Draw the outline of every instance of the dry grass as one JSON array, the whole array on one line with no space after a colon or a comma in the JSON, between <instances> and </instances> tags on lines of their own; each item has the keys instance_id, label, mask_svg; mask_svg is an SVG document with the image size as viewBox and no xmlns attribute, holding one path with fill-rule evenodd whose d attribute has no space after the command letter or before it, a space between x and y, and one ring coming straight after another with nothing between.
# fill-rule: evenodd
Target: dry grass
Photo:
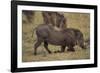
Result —
<instances>
[{"instance_id":1,"label":"dry grass","mask_svg":"<svg viewBox=\"0 0 100 73\"><path fill-rule=\"evenodd\" d=\"M70 60L85 59L89 59L90 57L90 50L89 48L85 50L81 50L83 49L78 46L75 46L75 50L77 51L74 52L67 52L67 48L66 46L66 51L63 53L56 53L48 54L48 53L44 48L42 44L38 49L37 53L39 54L36 56L33 54L34 50L33 46L34 46L35 41L33 40L36 40L36 36L34 32L34 36L32 38L32 29L36 27L40 24L43 23L43 19L41 13L42 12L35 12L34 21L33 19L32 23L23 23L22 26L23 26L22 29L22 35L23 33L22 37L23 35L22 39L23 43L22 44L22 60L23 62L27 62L42 61L47 61L62 60ZM84 35L85 40L86 39L89 38L90 34L90 30L89 32L90 26L90 16L89 14L79 13L64 13L64 15L67 19L68 27L71 28L69 27L74 28L76 28L80 30L81 30ZM49 49L53 52L55 51L60 50L60 46L49 45ZM23 18L24 19L25 19L24 15ZM27 22L27 19L26 20Z\"/></svg>"}]
</instances>

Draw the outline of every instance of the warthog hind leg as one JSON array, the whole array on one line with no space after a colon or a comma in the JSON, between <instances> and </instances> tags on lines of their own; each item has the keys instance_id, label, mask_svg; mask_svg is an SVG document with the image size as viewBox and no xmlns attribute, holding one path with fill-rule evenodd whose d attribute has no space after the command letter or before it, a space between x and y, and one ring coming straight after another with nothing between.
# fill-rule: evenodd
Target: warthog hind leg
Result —
<instances>
[{"instance_id":1,"label":"warthog hind leg","mask_svg":"<svg viewBox=\"0 0 100 73\"><path fill-rule=\"evenodd\" d=\"M48 44L45 40L44 45L45 49L49 52L47 53L51 53L51 52L48 48Z\"/></svg>"}]
</instances>

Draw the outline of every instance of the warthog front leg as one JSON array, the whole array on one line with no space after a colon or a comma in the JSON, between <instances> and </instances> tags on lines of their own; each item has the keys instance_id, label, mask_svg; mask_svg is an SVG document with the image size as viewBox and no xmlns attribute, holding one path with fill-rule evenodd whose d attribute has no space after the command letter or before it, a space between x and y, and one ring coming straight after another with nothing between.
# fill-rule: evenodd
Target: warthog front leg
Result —
<instances>
[{"instance_id":1,"label":"warthog front leg","mask_svg":"<svg viewBox=\"0 0 100 73\"><path fill-rule=\"evenodd\" d=\"M66 46L61 46L61 50L56 51L53 53L61 53L65 51Z\"/></svg>"},{"instance_id":2,"label":"warthog front leg","mask_svg":"<svg viewBox=\"0 0 100 73\"><path fill-rule=\"evenodd\" d=\"M75 52L75 50L73 46L69 46L67 50L68 51Z\"/></svg>"},{"instance_id":3,"label":"warthog front leg","mask_svg":"<svg viewBox=\"0 0 100 73\"><path fill-rule=\"evenodd\" d=\"M66 47L67 46L61 46L61 52L64 52Z\"/></svg>"}]
</instances>

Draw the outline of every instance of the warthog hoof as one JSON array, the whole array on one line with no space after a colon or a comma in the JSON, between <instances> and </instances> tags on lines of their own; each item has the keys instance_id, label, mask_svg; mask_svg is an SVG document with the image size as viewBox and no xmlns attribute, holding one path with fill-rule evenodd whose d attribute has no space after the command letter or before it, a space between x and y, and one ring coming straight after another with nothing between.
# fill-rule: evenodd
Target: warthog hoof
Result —
<instances>
[{"instance_id":1,"label":"warthog hoof","mask_svg":"<svg viewBox=\"0 0 100 73\"><path fill-rule=\"evenodd\" d=\"M34 53L34 55L37 55L37 53Z\"/></svg>"},{"instance_id":2,"label":"warthog hoof","mask_svg":"<svg viewBox=\"0 0 100 73\"><path fill-rule=\"evenodd\" d=\"M59 51L55 51L54 53L60 53L62 51L57 50Z\"/></svg>"},{"instance_id":3,"label":"warthog hoof","mask_svg":"<svg viewBox=\"0 0 100 73\"><path fill-rule=\"evenodd\" d=\"M50 55L52 52L49 52Z\"/></svg>"},{"instance_id":4,"label":"warthog hoof","mask_svg":"<svg viewBox=\"0 0 100 73\"><path fill-rule=\"evenodd\" d=\"M53 52L49 51L47 52L50 54Z\"/></svg>"},{"instance_id":5,"label":"warthog hoof","mask_svg":"<svg viewBox=\"0 0 100 73\"><path fill-rule=\"evenodd\" d=\"M74 52L75 52L75 49L67 49L67 51Z\"/></svg>"}]
</instances>

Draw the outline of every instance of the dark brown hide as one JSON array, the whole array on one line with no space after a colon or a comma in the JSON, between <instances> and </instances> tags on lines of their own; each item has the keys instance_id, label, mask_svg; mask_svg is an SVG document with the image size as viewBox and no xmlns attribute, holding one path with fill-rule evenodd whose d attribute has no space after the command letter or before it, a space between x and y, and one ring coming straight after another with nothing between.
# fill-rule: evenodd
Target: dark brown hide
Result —
<instances>
[{"instance_id":1,"label":"dark brown hide","mask_svg":"<svg viewBox=\"0 0 100 73\"><path fill-rule=\"evenodd\" d=\"M68 51L75 51L75 49L73 48L77 43L80 47L85 48L84 45L84 40L82 32L80 30L72 28L68 28L62 31L56 31L52 26L44 24L41 25L36 28L37 41L34 46L35 51L34 52L35 56L37 53L36 52L37 48L41 45L42 42L44 42L44 45L45 49L49 52L47 53L51 53L51 52L48 48L48 44L56 45L61 46L61 52L64 52L66 45L68 47Z\"/></svg>"}]
</instances>

